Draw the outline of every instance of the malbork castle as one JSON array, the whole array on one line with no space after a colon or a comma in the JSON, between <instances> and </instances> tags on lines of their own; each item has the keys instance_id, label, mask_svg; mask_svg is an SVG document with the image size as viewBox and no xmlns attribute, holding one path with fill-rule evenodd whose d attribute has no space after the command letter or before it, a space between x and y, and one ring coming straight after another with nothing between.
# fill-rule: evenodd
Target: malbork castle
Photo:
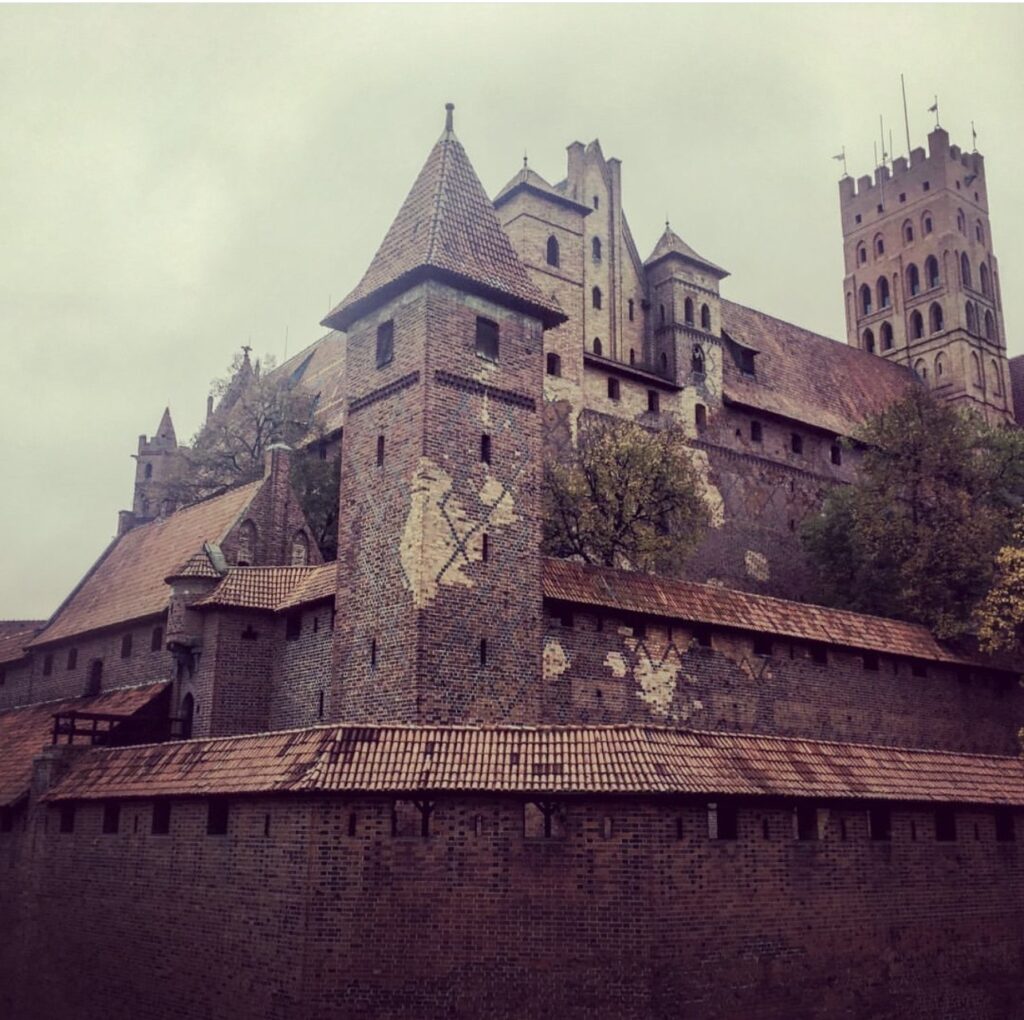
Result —
<instances>
[{"instance_id":1,"label":"malbork castle","mask_svg":"<svg viewBox=\"0 0 1024 1020\"><path fill-rule=\"evenodd\" d=\"M491 200L454 133L450 105L445 127L362 279L324 321L327 335L274 371L315 398L319 438L304 449L270 448L263 478L182 508L167 497L183 463L169 412L138 446L136 492L114 539L48 620L0 623L0 1014L17 1020L385 1017L1004 1018L1024 1016L1024 770L1017 741L1024 705L1017 671L938 641L922 626L817 607L798 532L831 488L857 476L859 450L845 442L867 418L919 385L1001 423L1024 407L1024 359L1008 360L982 156L952 147L944 130L872 177L840 181L848 343L838 343L725 298L726 269L698 253L668 226L646 260L636 248L623 209L622 166L596 143L569 145L566 179L552 185L526 166ZM541 555L543 462L566 455L590 415L687 429L712 524L681 579L588 566ZM294 492L292 465L305 456L340 457L338 558L325 564ZM247 358L213 414L226 414L255 375Z\"/></svg>"}]
</instances>

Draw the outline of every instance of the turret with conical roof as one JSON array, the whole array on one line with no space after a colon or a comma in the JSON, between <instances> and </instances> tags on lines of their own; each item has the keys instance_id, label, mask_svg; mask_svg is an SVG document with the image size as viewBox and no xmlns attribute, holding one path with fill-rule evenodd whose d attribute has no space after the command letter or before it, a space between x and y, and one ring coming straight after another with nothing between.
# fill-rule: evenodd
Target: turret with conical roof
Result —
<instances>
[{"instance_id":1,"label":"turret with conical roof","mask_svg":"<svg viewBox=\"0 0 1024 1020\"><path fill-rule=\"evenodd\" d=\"M449 104L445 128L362 279L324 322L345 332L348 409L342 453L339 517L338 608L329 716L348 720L428 722L540 720L540 628L542 616L540 533L541 412L543 407L543 330L565 320L565 314L535 286L506 236L453 128Z\"/></svg>"}]
</instances>

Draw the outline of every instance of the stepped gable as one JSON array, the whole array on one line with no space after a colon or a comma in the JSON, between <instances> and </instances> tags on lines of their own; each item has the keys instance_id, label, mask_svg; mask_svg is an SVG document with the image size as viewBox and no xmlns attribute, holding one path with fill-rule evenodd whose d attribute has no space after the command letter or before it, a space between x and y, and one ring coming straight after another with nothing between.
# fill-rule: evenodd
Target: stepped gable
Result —
<instances>
[{"instance_id":1,"label":"stepped gable","mask_svg":"<svg viewBox=\"0 0 1024 1020\"><path fill-rule=\"evenodd\" d=\"M30 644L38 646L77 634L161 613L166 609L169 594L165 580L208 543L220 543L252 501L265 481L261 479L181 510L170 516L132 529L114 541L51 619L48 625Z\"/></svg>"},{"instance_id":2,"label":"stepped gable","mask_svg":"<svg viewBox=\"0 0 1024 1020\"><path fill-rule=\"evenodd\" d=\"M27 646L34 636L45 624L45 620L13 620L9 621L0 621L0 666L9 663L16 662L25 657Z\"/></svg>"},{"instance_id":3,"label":"stepped gable","mask_svg":"<svg viewBox=\"0 0 1024 1020\"><path fill-rule=\"evenodd\" d=\"M194 603L196 607L240 607L275 612L316 601L335 597L337 564L333 562L317 566L273 566L233 567L213 592Z\"/></svg>"},{"instance_id":4,"label":"stepped gable","mask_svg":"<svg viewBox=\"0 0 1024 1020\"><path fill-rule=\"evenodd\" d=\"M31 781L33 760L43 748L51 743L55 714L73 711L103 713L130 716L144 708L171 686L167 682L132 688L117 689L94 696L50 702L0 711L0 807L6 807L17 802L28 793Z\"/></svg>"},{"instance_id":5,"label":"stepped gable","mask_svg":"<svg viewBox=\"0 0 1024 1020\"><path fill-rule=\"evenodd\" d=\"M1024 355L1019 355L1008 360L1008 365L1015 418L1018 425L1024 426Z\"/></svg>"},{"instance_id":6,"label":"stepped gable","mask_svg":"<svg viewBox=\"0 0 1024 1020\"><path fill-rule=\"evenodd\" d=\"M645 268L649 268L662 260L671 256L677 256L702 268L708 269L720 279L727 277L730 273L701 256L675 233L666 222L665 229L651 254L644 263Z\"/></svg>"},{"instance_id":7,"label":"stepped gable","mask_svg":"<svg viewBox=\"0 0 1024 1020\"><path fill-rule=\"evenodd\" d=\"M448 104L446 129L434 147L359 285L321 322L325 326L342 330L374 307L424 279L440 279L541 318L547 328L565 321L567 317L534 285L496 217L494 209L452 127L452 104Z\"/></svg>"},{"instance_id":8,"label":"stepped gable","mask_svg":"<svg viewBox=\"0 0 1024 1020\"><path fill-rule=\"evenodd\" d=\"M743 346L758 352L753 376L744 373L731 357L723 357L723 388L726 401L800 422L843 436L855 435L866 418L880 412L902 397L918 380L910 369L734 302L721 300L722 332Z\"/></svg>"},{"instance_id":9,"label":"stepped gable","mask_svg":"<svg viewBox=\"0 0 1024 1020\"><path fill-rule=\"evenodd\" d=\"M558 727L475 726L339 726L87 751L43 799L49 801L136 797L221 795L278 792L455 792L739 795L984 804L1024 806L1024 762L1020 758L955 753L638 725Z\"/></svg>"},{"instance_id":10,"label":"stepped gable","mask_svg":"<svg viewBox=\"0 0 1024 1020\"><path fill-rule=\"evenodd\" d=\"M993 661L957 652L940 643L925 626L708 585L604 567L587 566L565 560L547 559L544 564L544 593L546 598L779 636L930 661L998 668Z\"/></svg>"}]
</instances>

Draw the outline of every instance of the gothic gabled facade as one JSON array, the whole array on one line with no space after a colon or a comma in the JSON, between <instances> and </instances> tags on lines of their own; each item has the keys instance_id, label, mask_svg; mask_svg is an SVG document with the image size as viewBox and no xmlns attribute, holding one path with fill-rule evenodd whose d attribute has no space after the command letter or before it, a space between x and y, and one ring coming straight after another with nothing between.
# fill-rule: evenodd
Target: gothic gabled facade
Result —
<instances>
[{"instance_id":1,"label":"gothic gabled facade","mask_svg":"<svg viewBox=\"0 0 1024 1020\"><path fill-rule=\"evenodd\" d=\"M643 260L623 214L621 164L595 143L569 145L566 179L551 185L526 166L490 202L454 132L450 105L443 131L362 279L323 323L331 332L276 370L315 399L319 426L303 451L271 448L265 478L190 507L155 509L179 450L168 411L152 440L140 439L135 502L116 539L49 620L0 624L0 1013L22 1020L76 1017L622 1017L1018 1017L1021 998L1024 774L1016 736L1024 718L1018 665L940 642L922 626L812 606L797 531L830 488L856 477L858 451L840 442L910 387L936 384L935 359L944 357L940 392L1001 421L1013 411L994 266L977 245L949 240L960 170L981 181L980 162L938 144L872 186L886 191L905 174L934 179L931 237L970 267L931 294L951 324L956 300L976 303L974 322L908 338L917 301L893 303L906 269L890 260L897 215L863 182L841 184L850 296L888 280L889 305L851 316L850 344L841 344L731 301L721 292L728 275L669 226ZM659 577L544 558L540 545L543 460L565 456L591 414L687 429L713 524L682 578ZM322 563L291 488L289 460L341 452L338 562ZM971 353L997 364L1003 393L970 384ZM906 235L907 258L928 259L916 236ZM998 318L998 338L985 336L984 308ZM884 238L862 266L860 242Z\"/></svg>"}]
</instances>

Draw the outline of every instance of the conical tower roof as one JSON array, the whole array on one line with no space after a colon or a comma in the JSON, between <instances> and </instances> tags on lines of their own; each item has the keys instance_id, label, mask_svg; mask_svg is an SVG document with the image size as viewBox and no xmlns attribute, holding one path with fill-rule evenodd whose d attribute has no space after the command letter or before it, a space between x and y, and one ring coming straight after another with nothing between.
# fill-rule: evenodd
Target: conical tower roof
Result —
<instances>
[{"instance_id":1,"label":"conical tower roof","mask_svg":"<svg viewBox=\"0 0 1024 1020\"><path fill-rule=\"evenodd\" d=\"M676 234L666 221L665 230L644 265L648 267L665 258L674 255L692 263L710 270L720 278L728 277L728 272L700 255Z\"/></svg>"},{"instance_id":2,"label":"conical tower roof","mask_svg":"<svg viewBox=\"0 0 1024 1020\"><path fill-rule=\"evenodd\" d=\"M173 445L177 445L176 440L176 435L169 407L166 407L160 420L155 436L155 438L165 441Z\"/></svg>"},{"instance_id":3,"label":"conical tower roof","mask_svg":"<svg viewBox=\"0 0 1024 1020\"><path fill-rule=\"evenodd\" d=\"M445 280L503 304L530 312L550 327L566 320L566 316L536 288L498 221L494 209L452 127L452 104L447 105L446 129L434 147L359 285L324 319L322 325L341 330L384 301L426 278Z\"/></svg>"}]
</instances>

